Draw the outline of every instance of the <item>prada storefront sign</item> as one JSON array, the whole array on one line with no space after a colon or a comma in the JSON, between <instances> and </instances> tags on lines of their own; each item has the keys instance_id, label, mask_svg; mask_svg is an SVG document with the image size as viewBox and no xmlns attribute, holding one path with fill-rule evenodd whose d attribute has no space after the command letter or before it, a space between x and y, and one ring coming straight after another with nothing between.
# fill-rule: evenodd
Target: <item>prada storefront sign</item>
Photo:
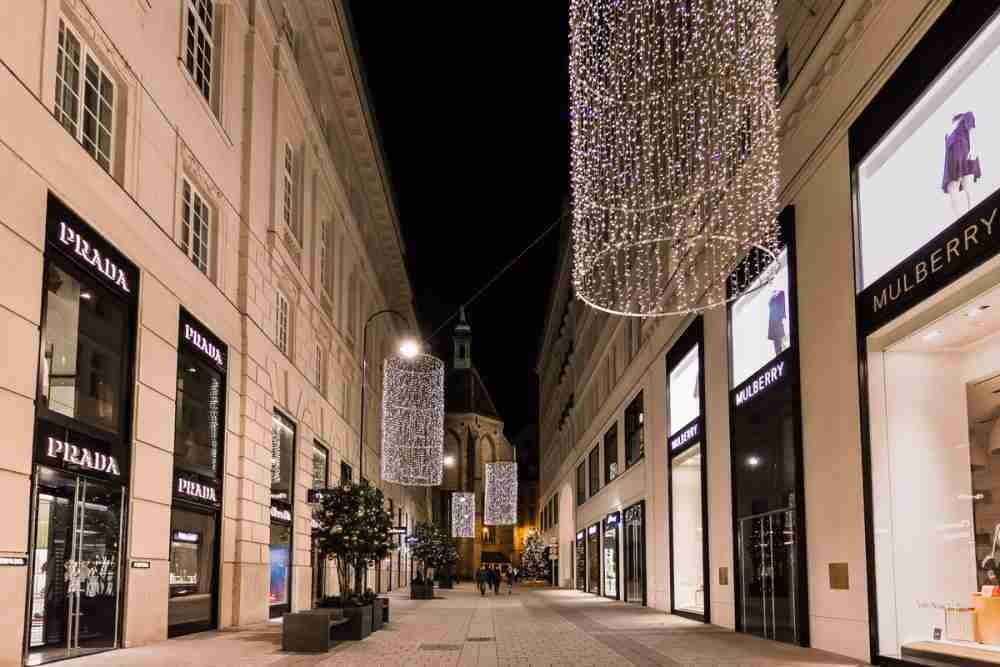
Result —
<instances>
[{"instance_id":1,"label":"prada storefront sign","mask_svg":"<svg viewBox=\"0 0 1000 667\"><path fill-rule=\"evenodd\" d=\"M740 407L767 391L772 387L785 379L789 370L789 354L782 354L766 365L759 371L755 373L742 384L737 386L732 393L735 406Z\"/></svg>"},{"instance_id":2,"label":"prada storefront sign","mask_svg":"<svg viewBox=\"0 0 1000 667\"><path fill-rule=\"evenodd\" d=\"M220 506L221 490L219 480L206 477L187 472L175 471L174 480L174 497L187 501L216 508Z\"/></svg>"},{"instance_id":3,"label":"prada storefront sign","mask_svg":"<svg viewBox=\"0 0 1000 667\"><path fill-rule=\"evenodd\" d=\"M994 256L1000 249L1000 190L989 197L861 292L857 298L858 325L863 334L871 333L948 284L959 278Z\"/></svg>"},{"instance_id":4,"label":"prada storefront sign","mask_svg":"<svg viewBox=\"0 0 1000 667\"><path fill-rule=\"evenodd\" d=\"M226 372L226 354L227 346L211 333L183 308L180 308L180 327L179 332L182 341L196 350L210 363L222 372Z\"/></svg>"},{"instance_id":5,"label":"prada storefront sign","mask_svg":"<svg viewBox=\"0 0 1000 667\"><path fill-rule=\"evenodd\" d=\"M103 441L89 437L81 433L39 420L37 430L35 445L35 461L45 465L116 481L120 483L128 479L127 458L123 452Z\"/></svg>"},{"instance_id":6,"label":"prada storefront sign","mask_svg":"<svg viewBox=\"0 0 1000 667\"><path fill-rule=\"evenodd\" d=\"M293 518L290 504L272 499L270 507L270 520L277 523L291 524Z\"/></svg>"},{"instance_id":7,"label":"prada storefront sign","mask_svg":"<svg viewBox=\"0 0 1000 667\"><path fill-rule=\"evenodd\" d=\"M700 440L702 433L702 419L698 417L671 437L668 442L670 451L674 451L683 448Z\"/></svg>"},{"instance_id":8,"label":"prada storefront sign","mask_svg":"<svg viewBox=\"0 0 1000 667\"><path fill-rule=\"evenodd\" d=\"M97 277L102 283L117 293L131 299L136 298L138 286L138 269L50 192L47 207L47 241L49 246L69 258L76 264Z\"/></svg>"}]
</instances>

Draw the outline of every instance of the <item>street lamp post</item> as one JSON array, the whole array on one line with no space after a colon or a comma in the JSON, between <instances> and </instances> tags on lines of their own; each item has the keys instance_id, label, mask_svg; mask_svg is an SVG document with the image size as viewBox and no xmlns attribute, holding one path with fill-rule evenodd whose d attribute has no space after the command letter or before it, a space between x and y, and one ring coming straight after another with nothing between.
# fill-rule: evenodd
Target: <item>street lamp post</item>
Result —
<instances>
[{"instance_id":1,"label":"street lamp post","mask_svg":"<svg viewBox=\"0 0 1000 667\"><path fill-rule=\"evenodd\" d=\"M359 479L364 476L363 460L365 445L364 436L366 404L367 366L367 331L370 324L375 318L385 314L392 314L402 320L408 327L412 328L409 319L404 315L395 309L387 308L378 311L369 316L363 328L362 339L362 368L361 401L361 421L359 431L360 446L359 451ZM409 339L404 339L399 346L400 354L407 358L412 358L419 354L419 347L415 340Z\"/></svg>"}]
</instances>

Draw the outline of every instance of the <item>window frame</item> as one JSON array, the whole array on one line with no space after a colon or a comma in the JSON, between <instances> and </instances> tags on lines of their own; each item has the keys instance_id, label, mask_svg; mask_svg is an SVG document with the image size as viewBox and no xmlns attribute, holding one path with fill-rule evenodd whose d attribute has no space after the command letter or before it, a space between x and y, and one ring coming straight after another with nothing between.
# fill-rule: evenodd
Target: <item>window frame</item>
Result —
<instances>
[{"instance_id":1,"label":"window frame","mask_svg":"<svg viewBox=\"0 0 1000 667\"><path fill-rule=\"evenodd\" d=\"M280 289L275 289L275 343L279 350L287 356L290 356L291 330L290 304L288 299Z\"/></svg>"},{"instance_id":2,"label":"window frame","mask_svg":"<svg viewBox=\"0 0 1000 667\"><path fill-rule=\"evenodd\" d=\"M209 199L201 188L187 175L181 175L181 239L178 245L192 263L203 273L211 278L213 270L213 235L215 210ZM191 215L196 201L199 199L204 210L204 217L202 221L204 225L204 266L200 265L195 257L194 244L190 240L193 234L186 211ZM191 202L187 201L185 194L189 192L191 196Z\"/></svg>"},{"instance_id":3,"label":"window frame","mask_svg":"<svg viewBox=\"0 0 1000 667\"><path fill-rule=\"evenodd\" d=\"M618 437L618 421L616 420L607 430L603 437L603 458L604 484L606 485L616 479L621 473L617 470L618 456L618 449L617 445ZM611 474L610 465L613 463L617 467L613 475ZM613 456L609 461L609 449Z\"/></svg>"},{"instance_id":4,"label":"window frame","mask_svg":"<svg viewBox=\"0 0 1000 667\"><path fill-rule=\"evenodd\" d=\"M183 69L199 96L209 107L217 115L220 107L218 101L219 80L220 22L222 17L217 3L213 0L184 0L181 27L179 59ZM193 17L197 33L193 36L196 46L198 37L203 37L209 48L207 81L201 81L197 72L199 65L195 54L195 62L188 64L188 38L191 31L191 17ZM211 27L207 26L199 14L196 5L203 1L212 12Z\"/></svg>"},{"instance_id":5,"label":"window frame","mask_svg":"<svg viewBox=\"0 0 1000 667\"><path fill-rule=\"evenodd\" d=\"M625 470L629 469L644 459L645 452L644 441L644 393L641 389L632 399L627 406L624 413L625 431ZM638 455L632 458L633 452L632 441L637 433L639 449ZM637 403L639 408L637 418L635 408ZM629 422L634 419L634 423Z\"/></svg>"},{"instance_id":6,"label":"window frame","mask_svg":"<svg viewBox=\"0 0 1000 667\"><path fill-rule=\"evenodd\" d=\"M576 472L576 505L580 506L584 504L588 498L587 493L587 462L586 457L577 465Z\"/></svg>"},{"instance_id":7,"label":"window frame","mask_svg":"<svg viewBox=\"0 0 1000 667\"><path fill-rule=\"evenodd\" d=\"M312 462L313 475L311 480L313 484L313 488L326 488L329 484L330 462L330 449L319 441L314 439L313 441ZM324 477L322 487L316 487L315 469L316 453L321 451L324 457Z\"/></svg>"},{"instance_id":8,"label":"window frame","mask_svg":"<svg viewBox=\"0 0 1000 667\"><path fill-rule=\"evenodd\" d=\"M590 498L594 496L602 489L601 480L601 465L600 456L601 444L595 444L589 452L587 457L589 485L588 486Z\"/></svg>"},{"instance_id":9,"label":"window frame","mask_svg":"<svg viewBox=\"0 0 1000 667\"><path fill-rule=\"evenodd\" d=\"M55 73L55 98L52 112L55 118L103 170L113 177L118 165L115 159L117 125L115 117L117 113L116 106L120 100L122 86L119 79L86 39L81 38L82 32L66 14L60 13L57 18ZM68 55L60 38L65 34L73 37L79 50L76 66L77 81L73 93L76 105L71 129L64 120L70 116L62 106L63 92L69 88L60 63L64 66ZM92 62L98 71L97 101L98 107L96 114L91 112L94 120L96 133L91 140L92 148L88 148L85 135L85 122L88 111L86 103L87 79L87 65ZM108 105L110 121L106 126L100 119L100 108L104 100L102 83L106 81L111 85L111 99ZM107 164L102 164L100 154L104 153L100 148L100 134L102 127L108 135Z\"/></svg>"},{"instance_id":10,"label":"window frame","mask_svg":"<svg viewBox=\"0 0 1000 667\"><path fill-rule=\"evenodd\" d=\"M303 244L302 231L300 224L299 208L296 201L297 183L296 173L297 169L297 157L292 144L289 140L285 140L283 146L281 169L282 178L281 207L281 220L300 246Z\"/></svg>"}]
</instances>

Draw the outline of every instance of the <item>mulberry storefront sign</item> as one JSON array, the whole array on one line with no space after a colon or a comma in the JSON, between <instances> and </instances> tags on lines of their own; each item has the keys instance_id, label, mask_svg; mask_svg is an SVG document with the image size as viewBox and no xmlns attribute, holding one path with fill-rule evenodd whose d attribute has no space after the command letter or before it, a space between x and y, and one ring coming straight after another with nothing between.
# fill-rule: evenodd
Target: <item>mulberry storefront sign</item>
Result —
<instances>
[{"instance_id":1,"label":"mulberry storefront sign","mask_svg":"<svg viewBox=\"0 0 1000 667\"><path fill-rule=\"evenodd\" d=\"M737 407L741 406L779 382L785 378L787 363L783 355L777 358L748 380L734 390L734 402Z\"/></svg>"},{"instance_id":2,"label":"mulberry storefront sign","mask_svg":"<svg viewBox=\"0 0 1000 667\"><path fill-rule=\"evenodd\" d=\"M674 451L682 448L687 445L700 440L702 428L701 419L699 417L669 439L669 450Z\"/></svg>"},{"instance_id":3,"label":"mulberry storefront sign","mask_svg":"<svg viewBox=\"0 0 1000 667\"><path fill-rule=\"evenodd\" d=\"M50 436L47 440L45 453L48 458L58 460L65 464L82 468L88 471L103 473L117 478L121 476L119 464L114 456L89 449L89 448L60 440Z\"/></svg>"},{"instance_id":4,"label":"mulberry storefront sign","mask_svg":"<svg viewBox=\"0 0 1000 667\"><path fill-rule=\"evenodd\" d=\"M96 276L102 283L111 286L113 290L130 298L134 298L138 279L138 269L56 197L50 193L48 198L47 219L47 238L50 245Z\"/></svg>"},{"instance_id":5,"label":"mulberry storefront sign","mask_svg":"<svg viewBox=\"0 0 1000 667\"><path fill-rule=\"evenodd\" d=\"M860 293L857 298L858 325L864 335L872 332L947 285L996 255L1000 248L1000 191L973 209Z\"/></svg>"}]
</instances>

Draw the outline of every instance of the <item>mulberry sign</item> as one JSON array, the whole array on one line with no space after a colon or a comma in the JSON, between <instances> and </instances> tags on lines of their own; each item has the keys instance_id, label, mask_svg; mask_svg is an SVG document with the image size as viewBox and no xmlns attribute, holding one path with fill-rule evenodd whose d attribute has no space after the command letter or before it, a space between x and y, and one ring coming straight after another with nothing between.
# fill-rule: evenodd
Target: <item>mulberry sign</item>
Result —
<instances>
[{"instance_id":1,"label":"mulberry sign","mask_svg":"<svg viewBox=\"0 0 1000 667\"><path fill-rule=\"evenodd\" d=\"M102 473L117 477L121 476L120 468L114 456L91 450L86 447L62 441L50 436L47 440L46 457L60 460L64 463L79 467L88 470Z\"/></svg>"},{"instance_id":2,"label":"mulberry sign","mask_svg":"<svg viewBox=\"0 0 1000 667\"><path fill-rule=\"evenodd\" d=\"M669 447L670 451L674 451L700 439L701 433L701 418L696 418L695 420L669 439Z\"/></svg>"},{"instance_id":3,"label":"mulberry sign","mask_svg":"<svg viewBox=\"0 0 1000 667\"><path fill-rule=\"evenodd\" d=\"M734 391L734 402L737 407L741 406L785 378L786 360L780 357L766 366L758 373Z\"/></svg>"},{"instance_id":4,"label":"mulberry sign","mask_svg":"<svg viewBox=\"0 0 1000 667\"><path fill-rule=\"evenodd\" d=\"M994 223L1000 222L1000 191L988 198L862 291L857 297L858 325L862 334L867 335L895 318L910 308L993 257L1000 251L1000 224L994 228Z\"/></svg>"}]
</instances>

